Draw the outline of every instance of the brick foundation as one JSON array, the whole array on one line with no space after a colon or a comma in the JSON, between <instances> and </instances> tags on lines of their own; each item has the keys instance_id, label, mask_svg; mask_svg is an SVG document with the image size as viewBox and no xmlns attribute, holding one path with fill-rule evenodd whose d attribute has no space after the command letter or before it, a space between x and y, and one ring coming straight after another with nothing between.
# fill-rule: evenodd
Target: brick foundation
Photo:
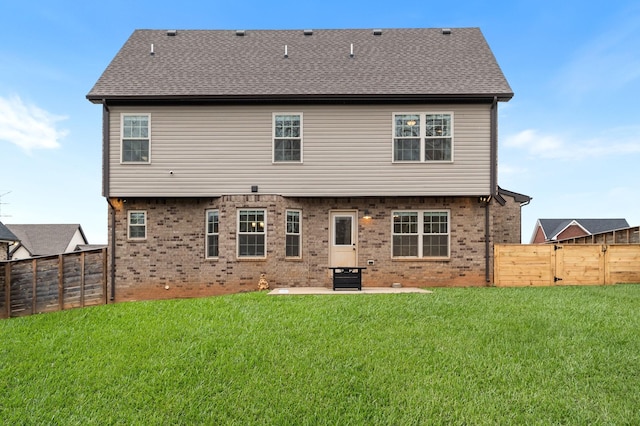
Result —
<instances>
[{"instance_id":1,"label":"brick foundation","mask_svg":"<svg viewBox=\"0 0 640 426\"><path fill-rule=\"evenodd\" d=\"M366 266L363 276L363 286L389 286L396 282L413 287L436 286L483 286L488 284L485 278L485 207L475 197L288 198L262 194L225 196L218 198L112 199L115 215L116 301L205 296L256 290L261 273L265 273L271 287L332 286L329 268L329 211L334 210L358 210L358 266ZM450 209L451 254L448 260L400 260L391 258L392 210ZM267 210L267 255L265 260L241 260L236 258L236 233L237 211L241 208L263 208ZM496 241L520 243L520 208L518 203L508 203L504 207L494 202L490 206L490 225ZM298 209L302 211L302 258L293 260L284 258L285 209ZM205 259L205 212L209 209L219 209L219 258ZM142 241L127 240L127 213L130 209L147 211L147 239ZM362 213L366 208L373 218L364 220ZM493 244L490 244L490 265L493 265Z\"/></svg>"}]
</instances>

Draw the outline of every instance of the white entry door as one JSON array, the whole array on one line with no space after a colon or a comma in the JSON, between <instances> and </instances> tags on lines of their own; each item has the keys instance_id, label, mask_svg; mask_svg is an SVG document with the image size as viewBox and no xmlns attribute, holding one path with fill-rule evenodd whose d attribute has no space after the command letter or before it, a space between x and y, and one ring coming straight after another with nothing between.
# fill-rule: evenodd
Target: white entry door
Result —
<instances>
[{"instance_id":1,"label":"white entry door","mask_svg":"<svg viewBox=\"0 0 640 426\"><path fill-rule=\"evenodd\" d=\"M358 226L357 217L358 219L357 211L335 211L330 213L330 228L331 233L330 250L330 263L332 267L347 266L358 266L357 261L357 232Z\"/></svg>"}]
</instances>

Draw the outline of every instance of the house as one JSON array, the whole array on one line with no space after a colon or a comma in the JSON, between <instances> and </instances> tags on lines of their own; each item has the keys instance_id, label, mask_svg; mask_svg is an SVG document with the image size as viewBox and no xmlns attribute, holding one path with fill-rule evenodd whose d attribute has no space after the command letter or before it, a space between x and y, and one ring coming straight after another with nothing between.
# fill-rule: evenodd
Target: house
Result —
<instances>
[{"instance_id":1,"label":"house","mask_svg":"<svg viewBox=\"0 0 640 426\"><path fill-rule=\"evenodd\" d=\"M605 233L621 229L629 228L628 222L624 219L538 219L535 226L531 240L531 244L554 242L556 241Z\"/></svg>"},{"instance_id":2,"label":"house","mask_svg":"<svg viewBox=\"0 0 640 426\"><path fill-rule=\"evenodd\" d=\"M9 258L15 260L29 258L39 256L54 255L76 251L79 245L84 245L88 244L82 228L79 224L7 224L6 227L19 239L18 243L11 247Z\"/></svg>"},{"instance_id":3,"label":"house","mask_svg":"<svg viewBox=\"0 0 640 426\"><path fill-rule=\"evenodd\" d=\"M510 100L514 94L479 28L446 29L302 30L135 30L86 97L103 108L103 193L109 205L110 291L115 300L208 295L256 289L262 273L272 286L331 286L331 266L362 266L363 285L448 286L486 285L492 281L493 242L520 242L520 208L531 198L497 187L498 103Z\"/></svg>"},{"instance_id":4,"label":"house","mask_svg":"<svg viewBox=\"0 0 640 426\"><path fill-rule=\"evenodd\" d=\"M0 260L5 260L10 259L10 249L20 240L0 221Z\"/></svg>"}]
</instances>

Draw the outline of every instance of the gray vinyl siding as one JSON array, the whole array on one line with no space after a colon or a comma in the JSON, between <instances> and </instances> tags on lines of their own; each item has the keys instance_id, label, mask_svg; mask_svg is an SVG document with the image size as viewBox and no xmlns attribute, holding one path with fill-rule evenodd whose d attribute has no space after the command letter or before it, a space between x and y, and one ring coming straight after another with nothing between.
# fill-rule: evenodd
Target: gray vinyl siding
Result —
<instances>
[{"instance_id":1,"label":"gray vinyl siding","mask_svg":"<svg viewBox=\"0 0 640 426\"><path fill-rule=\"evenodd\" d=\"M182 106L160 107L111 107L110 121L109 180L108 195L113 197L136 196L160 197L211 196L251 193L251 185L258 185L259 193L289 196L417 196L482 195L490 193L490 104L468 105L294 106ZM393 112L454 112L454 161L450 163L392 163ZM303 113L303 163L285 164L272 162L272 118L274 112ZM122 164L120 160L121 143L120 122L122 113L151 113L151 164Z\"/></svg>"}]
</instances>

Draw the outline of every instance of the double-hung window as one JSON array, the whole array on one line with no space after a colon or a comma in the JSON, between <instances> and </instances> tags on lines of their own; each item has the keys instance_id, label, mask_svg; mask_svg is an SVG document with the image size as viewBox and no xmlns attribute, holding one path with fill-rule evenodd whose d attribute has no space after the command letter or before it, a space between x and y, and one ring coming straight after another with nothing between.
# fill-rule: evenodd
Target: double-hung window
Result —
<instances>
[{"instance_id":1,"label":"double-hung window","mask_svg":"<svg viewBox=\"0 0 640 426\"><path fill-rule=\"evenodd\" d=\"M393 162L451 162L453 158L453 113L395 113L393 124Z\"/></svg>"},{"instance_id":2,"label":"double-hung window","mask_svg":"<svg viewBox=\"0 0 640 426\"><path fill-rule=\"evenodd\" d=\"M132 240L142 240L146 239L147 231L147 222L146 211L128 211L128 238Z\"/></svg>"},{"instance_id":3,"label":"double-hung window","mask_svg":"<svg viewBox=\"0 0 640 426\"><path fill-rule=\"evenodd\" d=\"M393 239L392 254L393 258L448 258L450 253L450 216L448 211L393 211L392 235Z\"/></svg>"},{"instance_id":4,"label":"double-hung window","mask_svg":"<svg viewBox=\"0 0 640 426\"><path fill-rule=\"evenodd\" d=\"M219 255L219 210L208 210L206 213L207 220L206 227L206 258L217 258Z\"/></svg>"},{"instance_id":5,"label":"double-hung window","mask_svg":"<svg viewBox=\"0 0 640 426\"><path fill-rule=\"evenodd\" d=\"M302 113L277 113L273 115L273 163L302 163L302 147L303 143L302 134Z\"/></svg>"},{"instance_id":6,"label":"double-hung window","mask_svg":"<svg viewBox=\"0 0 640 426\"><path fill-rule=\"evenodd\" d=\"M286 213L285 248L286 258L301 258L301 212L298 210L287 210Z\"/></svg>"},{"instance_id":7,"label":"double-hung window","mask_svg":"<svg viewBox=\"0 0 640 426\"><path fill-rule=\"evenodd\" d=\"M237 252L239 258L262 258L266 257L266 210L262 209L242 209L238 211L238 219Z\"/></svg>"},{"instance_id":8,"label":"double-hung window","mask_svg":"<svg viewBox=\"0 0 640 426\"><path fill-rule=\"evenodd\" d=\"M150 114L122 114L121 118L122 126L121 133L122 137L121 148L121 163L150 163Z\"/></svg>"}]
</instances>

